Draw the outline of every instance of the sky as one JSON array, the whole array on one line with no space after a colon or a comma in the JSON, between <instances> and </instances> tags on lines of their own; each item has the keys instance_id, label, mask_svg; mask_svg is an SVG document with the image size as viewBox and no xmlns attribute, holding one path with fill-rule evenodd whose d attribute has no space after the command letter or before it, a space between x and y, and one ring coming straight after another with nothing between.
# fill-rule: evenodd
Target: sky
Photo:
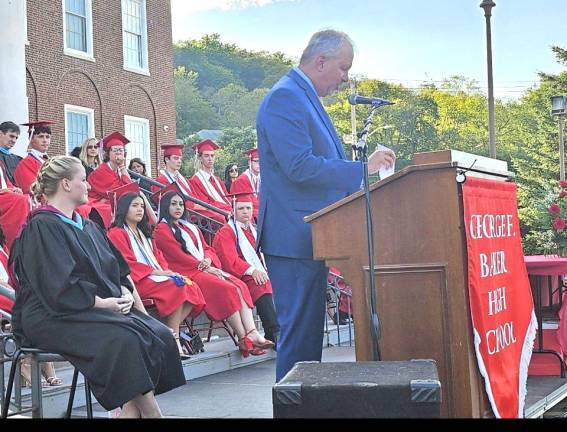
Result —
<instances>
[{"instance_id":1,"label":"sky","mask_svg":"<svg viewBox=\"0 0 567 432\"><path fill-rule=\"evenodd\" d=\"M457 74L476 80L482 89L487 89L486 28L484 11L479 7L481 0L210 0L171 0L173 21L173 40L197 39L206 34L219 33L222 41L253 51L280 51L297 60L312 34L324 28L333 28L346 32L355 42L355 57L351 73L417 88L423 82L437 82ZM538 83L537 72L556 73L566 69L555 61L551 46L556 45L567 48L567 0L494 0L496 5L492 10L492 42L495 97L508 99L520 97L525 89Z\"/></svg>"}]
</instances>

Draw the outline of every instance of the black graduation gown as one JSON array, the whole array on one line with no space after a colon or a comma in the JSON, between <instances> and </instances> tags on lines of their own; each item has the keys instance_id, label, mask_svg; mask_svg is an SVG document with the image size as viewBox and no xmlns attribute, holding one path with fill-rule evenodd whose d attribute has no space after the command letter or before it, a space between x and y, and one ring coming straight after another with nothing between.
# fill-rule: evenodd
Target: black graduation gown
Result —
<instances>
[{"instance_id":1,"label":"black graduation gown","mask_svg":"<svg viewBox=\"0 0 567 432\"><path fill-rule=\"evenodd\" d=\"M14 173L18 164L22 159L20 156L13 154L6 154L0 151L0 161L4 166L6 168L5 171L10 181L13 185L18 186L16 182L15 183Z\"/></svg>"},{"instance_id":2,"label":"black graduation gown","mask_svg":"<svg viewBox=\"0 0 567 432\"><path fill-rule=\"evenodd\" d=\"M13 310L13 331L21 343L62 355L87 377L96 398L106 410L112 410L139 395L152 390L159 394L185 384L185 380L175 339L167 327L155 319L133 308L127 315L93 307L96 295L102 298L121 296L120 284L132 289L126 277L130 271L123 257L108 240L101 227L85 219L83 230L64 222L54 213L43 211L33 215L12 248L10 260L20 285Z\"/></svg>"}]
</instances>

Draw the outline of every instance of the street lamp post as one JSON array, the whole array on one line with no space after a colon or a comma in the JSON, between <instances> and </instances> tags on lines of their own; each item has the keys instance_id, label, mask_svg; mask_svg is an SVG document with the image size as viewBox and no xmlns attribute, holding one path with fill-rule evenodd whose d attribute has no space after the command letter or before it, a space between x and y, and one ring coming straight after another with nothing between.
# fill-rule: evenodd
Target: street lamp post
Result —
<instances>
[{"instance_id":1,"label":"street lamp post","mask_svg":"<svg viewBox=\"0 0 567 432\"><path fill-rule=\"evenodd\" d=\"M564 126L564 116L567 111L567 96L552 96L551 99L552 109L551 114L559 116L559 144L560 166L560 180L565 180L565 174L564 151L564 138L563 134Z\"/></svg>"},{"instance_id":2,"label":"street lamp post","mask_svg":"<svg viewBox=\"0 0 567 432\"><path fill-rule=\"evenodd\" d=\"M495 2L491 0L483 0L479 7L484 9L486 22L487 52L488 87L488 99L489 121L489 153L491 158L496 158L495 124L494 111L493 79L492 64L491 32L491 26L490 21L492 8L496 6Z\"/></svg>"}]
</instances>

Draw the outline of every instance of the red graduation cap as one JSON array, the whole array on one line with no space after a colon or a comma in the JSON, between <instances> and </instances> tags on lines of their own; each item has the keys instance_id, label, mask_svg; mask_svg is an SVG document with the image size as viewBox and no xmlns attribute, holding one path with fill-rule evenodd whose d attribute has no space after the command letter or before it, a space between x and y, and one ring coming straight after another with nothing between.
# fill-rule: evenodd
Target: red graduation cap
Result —
<instances>
[{"instance_id":1,"label":"red graduation cap","mask_svg":"<svg viewBox=\"0 0 567 432\"><path fill-rule=\"evenodd\" d=\"M167 185L158 191L152 194L151 198L154 203L159 206L159 202L161 201L162 196L163 196L169 192L175 192L180 195L183 199L184 201L188 198L183 193L179 187L176 182L174 182Z\"/></svg>"},{"instance_id":2,"label":"red graduation cap","mask_svg":"<svg viewBox=\"0 0 567 432\"><path fill-rule=\"evenodd\" d=\"M192 145L192 147L196 152L201 153L205 151L214 151L220 148L215 142L209 139L200 142Z\"/></svg>"},{"instance_id":3,"label":"red graduation cap","mask_svg":"<svg viewBox=\"0 0 567 432\"><path fill-rule=\"evenodd\" d=\"M39 129L39 133L46 132L50 134L51 134L51 130L49 126L56 123L54 121L46 120L37 120L39 121L35 121L21 124L23 126L27 126L28 128L28 137L31 138L33 133L37 130Z\"/></svg>"},{"instance_id":4,"label":"red graduation cap","mask_svg":"<svg viewBox=\"0 0 567 432\"><path fill-rule=\"evenodd\" d=\"M234 203L239 202L253 202L254 195L252 193L248 192L239 192L237 193L230 193L226 196L231 198L231 199Z\"/></svg>"},{"instance_id":5,"label":"red graduation cap","mask_svg":"<svg viewBox=\"0 0 567 432\"><path fill-rule=\"evenodd\" d=\"M173 156L173 155L178 156L182 156L182 153L184 146L183 144L163 144L162 143L161 148L164 152L164 157Z\"/></svg>"},{"instance_id":6,"label":"red graduation cap","mask_svg":"<svg viewBox=\"0 0 567 432\"><path fill-rule=\"evenodd\" d=\"M102 143L101 148L106 151L107 150L114 146L124 146L130 142L126 137L119 132L115 131L101 139Z\"/></svg>"},{"instance_id":7,"label":"red graduation cap","mask_svg":"<svg viewBox=\"0 0 567 432\"><path fill-rule=\"evenodd\" d=\"M250 159L259 157L258 156L258 148L253 148L243 152L243 154L249 157Z\"/></svg>"},{"instance_id":8,"label":"red graduation cap","mask_svg":"<svg viewBox=\"0 0 567 432\"><path fill-rule=\"evenodd\" d=\"M182 197L183 201L187 201L187 196L183 193L179 187L176 182L172 182L150 196L152 200L157 206L157 216L159 219L160 211L160 206L162 197L166 194L170 192L175 192Z\"/></svg>"},{"instance_id":9,"label":"red graduation cap","mask_svg":"<svg viewBox=\"0 0 567 432\"><path fill-rule=\"evenodd\" d=\"M112 213L112 219L114 220L116 206L121 197L128 193L135 193L140 194L140 188L138 182L132 182L111 190L106 193L110 202Z\"/></svg>"}]
</instances>

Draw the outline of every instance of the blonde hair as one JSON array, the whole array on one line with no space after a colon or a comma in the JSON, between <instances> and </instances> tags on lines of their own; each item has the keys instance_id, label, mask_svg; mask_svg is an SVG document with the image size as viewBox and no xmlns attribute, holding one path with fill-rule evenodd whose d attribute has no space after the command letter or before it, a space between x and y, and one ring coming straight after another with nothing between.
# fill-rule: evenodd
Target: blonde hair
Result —
<instances>
[{"instance_id":1,"label":"blonde hair","mask_svg":"<svg viewBox=\"0 0 567 432\"><path fill-rule=\"evenodd\" d=\"M95 144L99 143L99 140L93 137L94 138L88 138L83 142L79 156L79 159L83 162L85 166L89 166L88 155L88 149L87 147L91 144ZM98 151L95 157L95 162L96 166L100 165L101 163L99 153Z\"/></svg>"},{"instance_id":2,"label":"blonde hair","mask_svg":"<svg viewBox=\"0 0 567 432\"><path fill-rule=\"evenodd\" d=\"M57 192L59 184L62 179L66 179L71 180L76 174L82 165L81 162L78 158L70 156L54 156L56 157L49 158L42 166L37 176L36 181L32 184L31 189L32 194L39 200L40 200L42 196L48 197L52 196Z\"/></svg>"}]
</instances>

